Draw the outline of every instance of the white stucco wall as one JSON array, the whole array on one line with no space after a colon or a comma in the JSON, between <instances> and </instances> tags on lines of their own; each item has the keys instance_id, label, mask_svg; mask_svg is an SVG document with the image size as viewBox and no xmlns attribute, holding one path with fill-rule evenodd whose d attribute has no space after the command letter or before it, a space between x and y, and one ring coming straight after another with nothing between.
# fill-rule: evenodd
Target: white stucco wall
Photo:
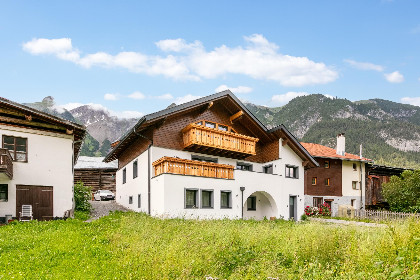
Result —
<instances>
[{"instance_id":1,"label":"white stucco wall","mask_svg":"<svg viewBox=\"0 0 420 280\"><path fill-rule=\"evenodd\" d=\"M296 196L297 210L297 217L303 214L304 204L303 198L304 192L304 171L301 160L287 145L281 147L281 159L262 164L250 162L253 166L253 171L234 170L234 180L199 177L170 174L164 174L154 177L153 167L152 169L151 190L151 214L160 217L178 217L207 219L212 218L228 218L233 219L242 217L242 208L246 203L248 197L256 192L257 200L257 211L244 212L244 218L267 216L268 219L272 216L289 219L289 196ZM139 163L139 176L136 180L132 178L132 161L118 171L116 175L116 198L118 203L136 211L147 211L147 151L137 158ZM199 189L199 201L201 201L201 190L213 190L214 204L213 209L185 209L185 189ZM168 149L157 147L151 147L151 163L165 156L191 159L191 155L201 155L207 157L218 158L218 163L236 166L238 160L182 151ZM232 191L232 209L221 209L220 204L220 191ZM299 171L299 178L284 178L286 164L297 166ZM268 164L273 164L273 174L262 173L263 167ZM122 171L125 167L127 171L127 182L122 185ZM137 196L140 192L142 196L142 209L137 208ZM267 200L273 205L274 213L267 210ZM243 202L241 204L242 196L240 187L245 187ZM128 204L129 196L133 196L133 204Z\"/></svg>"},{"instance_id":2,"label":"white stucco wall","mask_svg":"<svg viewBox=\"0 0 420 280\"><path fill-rule=\"evenodd\" d=\"M8 184L8 202L0 202L0 217L7 215L11 215L16 218L16 185L49 186L53 186L53 215L62 217L66 210L72 209L73 205L73 167L72 163L73 159L73 136L44 132L34 130L0 125L0 137L4 135L27 138L28 152L28 162L13 162L13 180L4 179L0 181L1 184Z\"/></svg>"},{"instance_id":3,"label":"white stucco wall","mask_svg":"<svg viewBox=\"0 0 420 280\"><path fill-rule=\"evenodd\" d=\"M116 202L132 210L139 212L147 212L148 207L147 203L148 187L148 152L147 150L130 162L124 167L117 171L116 176ZM133 163L138 159L138 176L135 178L133 178ZM123 170L126 169L126 182L127 183L123 184ZM138 208L138 197L139 193L141 196L141 206L142 207ZM132 196L133 200L132 204L129 203L129 197Z\"/></svg>"},{"instance_id":4,"label":"white stucco wall","mask_svg":"<svg viewBox=\"0 0 420 280\"><path fill-rule=\"evenodd\" d=\"M366 172L365 167L365 163L361 163L356 161L342 161L342 193L343 197L347 197L347 200L355 199L356 205L353 206L357 208L364 207L365 201L365 174ZM352 189L352 182L357 180L357 189ZM357 164L356 165L356 170L353 169L353 163ZM346 204L350 206L350 203Z\"/></svg>"}]
</instances>

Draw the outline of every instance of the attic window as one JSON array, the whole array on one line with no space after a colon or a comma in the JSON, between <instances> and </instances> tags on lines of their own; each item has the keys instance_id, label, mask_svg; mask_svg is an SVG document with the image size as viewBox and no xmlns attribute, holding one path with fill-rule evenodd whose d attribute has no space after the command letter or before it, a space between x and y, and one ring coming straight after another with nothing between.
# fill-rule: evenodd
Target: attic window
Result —
<instances>
[{"instance_id":1,"label":"attic window","mask_svg":"<svg viewBox=\"0 0 420 280\"><path fill-rule=\"evenodd\" d=\"M203 125L203 123L204 122L200 121L195 124L199 125Z\"/></svg>"}]
</instances>

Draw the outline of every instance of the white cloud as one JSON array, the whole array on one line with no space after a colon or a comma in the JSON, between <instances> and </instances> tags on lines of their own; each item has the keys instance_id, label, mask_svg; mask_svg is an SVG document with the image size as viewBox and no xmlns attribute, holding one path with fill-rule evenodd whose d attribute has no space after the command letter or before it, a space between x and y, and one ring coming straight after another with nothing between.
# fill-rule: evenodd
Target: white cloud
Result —
<instances>
[{"instance_id":1,"label":"white cloud","mask_svg":"<svg viewBox=\"0 0 420 280\"><path fill-rule=\"evenodd\" d=\"M407 104L415 105L416 106L420 106L420 97L404 97L400 99L401 102Z\"/></svg>"},{"instance_id":2,"label":"white cloud","mask_svg":"<svg viewBox=\"0 0 420 280\"><path fill-rule=\"evenodd\" d=\"M136 111L128 111L116 112L110 111L111 115L116 116L120 118L127 118L125 119L134 118L140 118L145 115L144 114L140 112Z\"/></svg>"},{"instance_id":3,"label":"white cloud","mask_svg":"<svg viewBox=\"0 0 420 280\"><path fill-rule=\"evenodd\" d=\"M158 96L156 96L157 99L164 100L170 100L174 98L171 94L167 93L169 94L165 94Z\"/></svg>"},{"instance_id":4,"label":"white cloud","mask_svg":"<svg viewBox=\"0 0 420 280\"><path fill-rule=\"evenodd\" d=\"M190 95L186 95L181 97L177 97L175 101L175 102L177 105L189 102L196 99L203 97L201 96L196 96L189 94Z\"/></svg>"},{"instance_id":5,"label":"white cloud","mask_svg":"<svg viewBox=\"0 0 420 280\"><path fill-rule=\"evenodd\" d=\"M330 99L334 99L334 96L327 94L323 94L324 96Z\"/></svg>"},{"instance_id":6,"label":"white cloud","mask_svg":"<svg viewBox=\"0 0 420 280\"><path fill-rule=\"evenodd\" d=\"M293 99L300 96L305 96L310 94L306 92L287 92L287 93L280 95L276 95L272 96L271 101L277 104L277 105L281 105L281 106L286 104Z\"/></svg>"},{"instance_id":7,"label":"white cloud","mask_svg":"<svg viewBox=\"0 0 420 280\"><path fill-rule=\"evenodd\" d=\"M394 71L394 72L386 74L384 74L385 77L388 82L393 83L400 83L404 81L404 77L403 75L398 72L400 71Z\"/></svg>"},{"instance_id":8,"label":"white cloud","mask_svg":"<svg viewBox=\"0 0 420 280\"><path fill-rule=\"evenodd\" d=\"M230 89L233 93L237 94L246 93L252 92L253 89L250 87L243 86L233 87L229 87L226 85L221 85L215 89L216 94L218 92L219 92Z\"/></svg>"},{"instance_id":9,"label":"white cloud","mask_svg":"<svg viewBox=\"0 0 420 280\"><path fill-rule=\"evenodd\" d=\"M139 100L145 99L145 95L142 93L138 91L133 92L132 94L128 95L129 98Z\"/></svg>"},{"instance_id":10,"label":"white cloud","mask_svg":"<svg viewBox=\"0 0 420 280\"><path fill-rule=\"evenodd\" d=\"M24 50L34 55L43 54L55 55L59 59L71 61L86 68L94 67L115 68L123 68L135 73L142 73L153 76L160 75L174 79L193 80L198 81L204 78L209 79L216 78L228 74L240 74L256 79L275 81L284 86L301 86L313 84L323 84L331 82L338 78L338 73L331 67L319 62L315 62L306 57L297 57L283 54L278 51L278 47L275 43L269 42L262 34L254 34L244 38L246 46L230 47L222 45L210 51L206 51L200 40L189 43L182 38L157 41L156 45L161 51L174 53L165 56L151 55L135 52L121 52L114 55L103 52L92 53L81 56L79 51L72 46L71 39L66 38L60 39L35 39L22 45Z\"/></svg>"},{"instance_id":11,"label":"white cloud","mask_svg":"<svg viewBox=\"0 0 420 280\"><path fill-rule=\"evenodd\" d=\"M104 95L104 99L107 100L113 101L118 100L118 98L119 94L115 94L107 93Z\"/></svg>"},{"instance_id":12,"label":"white cloud","mask_svg":"<svg viewBox=\"0 0 420 280\"><path fill-rule=\"evenodd\" d=\"M364 62L358 62L353 60L347 59L344 60L344 61L355 68L363 70L371 70L380 72L384 71L384 67L380 65L372 64L374 63Z\"/></svg>"}]
</instances>

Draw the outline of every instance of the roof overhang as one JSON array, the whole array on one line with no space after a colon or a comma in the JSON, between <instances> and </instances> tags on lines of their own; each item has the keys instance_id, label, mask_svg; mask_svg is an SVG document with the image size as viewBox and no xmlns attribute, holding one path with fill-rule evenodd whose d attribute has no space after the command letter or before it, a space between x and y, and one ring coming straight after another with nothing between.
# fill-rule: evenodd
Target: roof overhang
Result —
<instances>
[{"instance_id":1,"label":"roof overhang","mask_svg":"<svg viewBox=\"0 0 420 280\"><path fill-rule=\"evenodd\" d=\"M142 133L152 126L157 125L165 120L165 118L175 114L179 114L187 111L201 108L204 110L210 106L215 102L219 102L226 101L229 106L236 106L235 111L229 112L233 114L237 113L239 110L243 111L242 117L247 119L254 128L249 130L252 133L256 133L261 136L259 137L262 142L269 141L278 140L280 137L289 139L291 148L306 162L310 165L308 167L320 166L316 161L287 129L282 125L270 130L268 130L262 122L229 90L226 90L221 92L217 93L166 109L147 115L141 118L119 141L113 148L109 154L105 157L104 161L107 162L117 159L122 152L138 137L141 136L147 139Z\"/></svg>"},{"instance_id":2,"label":"roof overhang","mask_svg":"<svg viewBox=\"0 0 420 280\"><path fill-rule=\"evenodd\" d=\"M74 123L29 107L9 100L4 98L0 97L0 123L20 127L52 132L62 134L71 135L73 136L74 156L74 162L76 162L82 145L83 140L86 134L86 127L82 125Z\"/></svg>"}]
</instances>

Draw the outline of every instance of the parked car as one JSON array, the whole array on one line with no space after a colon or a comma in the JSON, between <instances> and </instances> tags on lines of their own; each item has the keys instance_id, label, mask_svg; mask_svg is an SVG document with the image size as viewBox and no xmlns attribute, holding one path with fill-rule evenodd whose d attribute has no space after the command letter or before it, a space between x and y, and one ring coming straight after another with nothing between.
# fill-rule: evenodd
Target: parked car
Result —
<instances>
[{"instance_id":1,"label":"parked car","mask_svg":"<svg viewBox=\"0 0 420 280\"><path fill-rule=\"evenodd\" d=\"M111 191L107 190L98 190L94 195L94 199L99 201L106 200L114 200L115 198L115 196Z\"/></svg>"}]
</instances>

